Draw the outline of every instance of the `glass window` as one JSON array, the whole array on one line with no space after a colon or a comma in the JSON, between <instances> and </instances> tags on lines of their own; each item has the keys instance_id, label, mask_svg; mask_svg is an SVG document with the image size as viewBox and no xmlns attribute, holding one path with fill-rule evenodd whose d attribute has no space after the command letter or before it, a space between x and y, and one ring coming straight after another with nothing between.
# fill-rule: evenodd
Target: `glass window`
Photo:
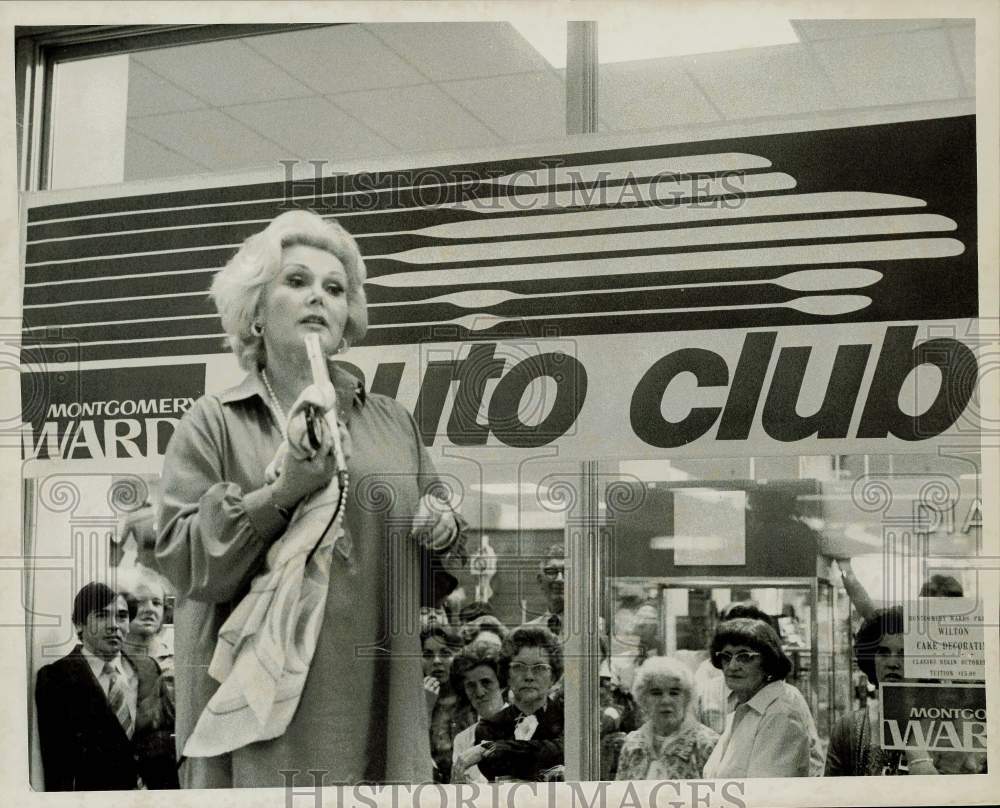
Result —
<instances>
[{"instance_id":1,"label":"glass window","mask_svg":"<svg viewBox=\"0 0 1000 808\"><path fill-rule=\"evenodd\" d=\"M58 63L54 72L50 188L67 188L217 172L284 170L280 161L321 161L332 166L402 154L456 150L558 138L565 134L565 73L527 41L520 28L507 22L449 22L445 23L359 24L328 26ZM546 40L546 47L565 50L565 25Z\"/></svg>"}]
</instances>

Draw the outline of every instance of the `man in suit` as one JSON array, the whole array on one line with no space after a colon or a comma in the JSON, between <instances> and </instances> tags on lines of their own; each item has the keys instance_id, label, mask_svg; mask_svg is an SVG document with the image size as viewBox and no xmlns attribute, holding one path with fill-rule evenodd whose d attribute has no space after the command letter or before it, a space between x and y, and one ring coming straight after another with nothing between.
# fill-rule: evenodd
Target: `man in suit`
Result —
<instances>
[{"instance_id":1,"label":"man in suit","mask_svg":"<svg viewBox=\"0 0 1000 808\"><path fill-rule=\"evenodd\" d=\"M46 791L127 790L142 786L133 741L139 703L155 692L158 685L158 670L155 662L147 658L130 658L121 653L131 616L125 598L103 583L91 582L84 586L74 598L72 617L80 642L66 657L39 669L35 692L39 735Z\"/></svg>"}]
</instances>

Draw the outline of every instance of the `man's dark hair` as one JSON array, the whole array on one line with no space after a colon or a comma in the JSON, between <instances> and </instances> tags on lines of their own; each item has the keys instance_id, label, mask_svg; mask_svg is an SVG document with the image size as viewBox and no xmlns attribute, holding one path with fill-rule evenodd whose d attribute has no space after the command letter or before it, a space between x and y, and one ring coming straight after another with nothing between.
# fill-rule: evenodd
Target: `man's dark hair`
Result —
<instances>
[{"instance_id":1,"label":"man's dark hair","mask_svg":"<svg viewBox=\"0 0 1000 808\"><path fill-rule=\"evenodd\" d=\"M110 604L115 602L118 597L118 593L105 583L99 582L90 582L81 588L74 599L72 613L72 620L75 626L81 626L85 624L90 614L95 611L102 610ZM129 610L131 619L134 615L130 605Z\"/></svg>"},{"instance_id":2,"label":"man's dark hair","mask_svg":"<svg viewBox=\"0 0 1000 808\"><path fill-rule=\"evenodd\" d=\"M941 574L934 574L922 586L919 592L919 597L961 597L965 594L961 584L955 577Z\"/></svg>"}]
</instances>

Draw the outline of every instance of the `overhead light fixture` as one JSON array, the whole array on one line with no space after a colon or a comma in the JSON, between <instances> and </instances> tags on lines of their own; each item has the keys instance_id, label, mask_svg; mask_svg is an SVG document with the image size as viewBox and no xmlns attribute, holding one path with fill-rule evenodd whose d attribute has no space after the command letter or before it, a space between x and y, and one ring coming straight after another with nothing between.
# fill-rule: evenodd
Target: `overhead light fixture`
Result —
<instances>
[{"instance_id":1,"label":"overhead light fixture","mask_svg":"<svg viewBox=\"0 0 1000 808\"><path fill-rule=\"evenodd\" d=\"M642 21L625 15L598 20L598 59L601 64L631 62L797 43L799 39L789 19L778 16L770 17L758 7L727 10L725 25L718 25L717 8L688 8L683 15L665 8L654 14L652 20L646 12ZM567 21L538 18L522 18L509 21L525 40L556 69L566 68Z\"/></svg>"}]
</instances>

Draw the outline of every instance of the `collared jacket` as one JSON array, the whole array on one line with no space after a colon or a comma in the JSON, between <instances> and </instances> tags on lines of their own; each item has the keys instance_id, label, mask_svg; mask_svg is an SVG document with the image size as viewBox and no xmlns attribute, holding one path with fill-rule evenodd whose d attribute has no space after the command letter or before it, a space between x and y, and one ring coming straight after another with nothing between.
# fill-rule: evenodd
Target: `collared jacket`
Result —
<instances>
[{"instance_id":1,"label":"collared jacket","mask_svg":"<svg viewBox=\"0 0 1000 808\"><path fill-rule=\"evenodd\" d=\"M428 719L423 700L419 640L419 603L432 574L433 559L409 534L418 501L438 480L411 415L392 398L366 394L356 378L334 363L329 369L338 397L338 416L351 435L350 480L343 524L353 546L348 559L335 554L322 627L296 716L282 737L238 749L229 755L187 760L181 773L184 787L313 785L309 769L326 771L326 782L428 781L431 777ZM182 750L200 714L218 686L207 672L220 628L263 564L268 547L284 533L286 518L271 504L263 475L283 439L259 374L251 373L238 387L199 399L180 422L166 453L156 561L176 589L175 632L178 750ZM294 782L281 772L296 769Z\"/></svg>"},{"instance_id":2,"label":"collared jacket","mask_svg":"<svg viewBox=\"0 0 1000 808\"><path fill-rule=\"evenodd\" d=\"M46 791L128 790L136 788L141 766L133 739L129 738L108 702L107 696L82 651L82 645L77 645L68 655L41 668L37 675L35 694L38 722L38 731ZM128 657L138 676L138 702L157 693L159 672L155 662L145 657ZM142 731L141 725L137 724L133 738Z\"/></svg>"}]
</instances>

